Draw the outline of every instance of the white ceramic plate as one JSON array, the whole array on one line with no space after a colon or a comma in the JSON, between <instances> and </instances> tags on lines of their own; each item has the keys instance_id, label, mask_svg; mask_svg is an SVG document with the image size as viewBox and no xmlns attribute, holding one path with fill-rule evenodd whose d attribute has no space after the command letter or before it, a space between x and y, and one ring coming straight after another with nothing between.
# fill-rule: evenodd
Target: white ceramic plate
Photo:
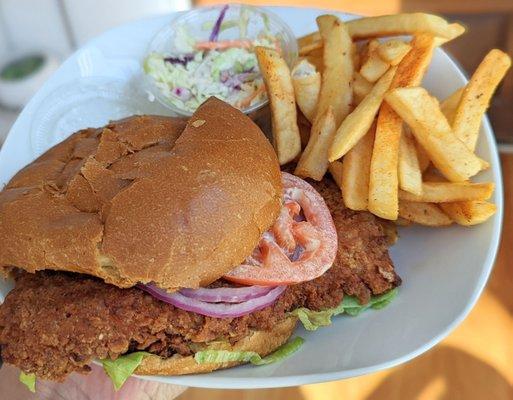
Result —
<instances>
[{"instance_id":1,"label":"white ceramic plate","mask_svg":"<svg viewBox=\"0 0 513 400\"><path fill-rule=\"evenodd\" d=\"M498 246L502 217L502 184L497 149L489 123L485 118L482 126L478 149L478 154L491 163L491 168L480 175L479 179L496 182L494 200L498 207L498 213L486 223L469 229L456 226L444 229L417 227L401 230L400 240L392 250L392 257L403 282L397 299L382 311L369 311L357 317L338 317L332 326L311 333L298 328L297 334L307 339L302 349L284 362L263 367L243 366L209 374L178 377L152 377L148 379L199 387L224 388L253 388L289 386L341 379L373 372L405 362L429 349L451 332L467 315L477 300L489 276ZM116 28L93 40L74 54L43 87L25 108L14 125L0 154L0 184L5 184L13 174L49 147L79 128L102 125L109 120L141 112L168 113L156 104L149 104L135 84L140 73L140 61L151 38L162 26L173 18L169 16L143 20ZM437 50L424 82L424 86L441 99L465 83L465 77L454 62L441 50ZM298 36L315 30L315 17L326 11L295 8L273 8L272 10L287 21ZM0 281L0 301L11 285ZM351 16L341 15L346 20Z\"/></svg>"}]
</instances>

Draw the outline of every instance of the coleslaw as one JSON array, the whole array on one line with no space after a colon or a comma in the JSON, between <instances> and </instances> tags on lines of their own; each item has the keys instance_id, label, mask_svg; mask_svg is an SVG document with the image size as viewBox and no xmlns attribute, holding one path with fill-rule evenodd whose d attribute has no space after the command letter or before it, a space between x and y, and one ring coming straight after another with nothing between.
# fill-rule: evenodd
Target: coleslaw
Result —
<instances>
[{"instance_id":1,"label":"coleslaw","mask_svg":"<svg viewBox=\"0 0 513 400\"><path fill-rule=\"evenodd\" d=\"M225 4L213 26L204 23L203 29L212 29L208 41L198 41L191 36L186 26L177 26L173 46L173 52L168 54L153 52L148 55L144 62L144 71L149 76L166 99L176 107L191 113L209 97L214 96L242 110L264 101L266 97L264 84L253 49L257 46L264 46L280 50L279 38L271 34L263 14L263 29L253 40L247 37L248 18L244 8L241 8L239 21L223 21L229 6ZM234 40L219 40L219 35L223 30L239 28L239 38Z\"/></svg>"}]
</instances>

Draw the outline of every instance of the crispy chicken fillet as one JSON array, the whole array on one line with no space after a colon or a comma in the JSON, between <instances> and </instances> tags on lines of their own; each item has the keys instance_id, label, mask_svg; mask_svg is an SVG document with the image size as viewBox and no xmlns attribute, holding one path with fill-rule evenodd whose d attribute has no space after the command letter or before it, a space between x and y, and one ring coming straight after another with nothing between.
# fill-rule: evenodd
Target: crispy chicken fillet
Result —
<instances>
[{"instance_id":1,"label":"crispy chicken fillet","mask_svg":"<svg viewBox=\"0 0 513 400\"><path fill-rule=\"evenodd\" d=\"M272 306L242 317L221 319L208 317L181 310L158 300L136 288L121 289L94 278L79 274L45 271L34 274L19 272L16 278L16 286L0 307L0 343L3 360L45 379L63 380L70 372L87 372L92 359L114 358L129 351L144 350L167 358L174 354L189 355L194 352L194 344L220 339L235 342L253 330L268 330L279 321L285 318L288 312L298 307L307 307L316 310L333 307L339 304L344 294L355 295L365 304L372 294L380 294L400 284L388 254L386 237L380 222L369 213L350 211L342 207L338 188L329 179L314 185L325 199L332 213L339 237L339 249L335 263L324 275L312 281L290 286ZM221 279L212 285L227 285Z\"/></svg>"}]
</instances>

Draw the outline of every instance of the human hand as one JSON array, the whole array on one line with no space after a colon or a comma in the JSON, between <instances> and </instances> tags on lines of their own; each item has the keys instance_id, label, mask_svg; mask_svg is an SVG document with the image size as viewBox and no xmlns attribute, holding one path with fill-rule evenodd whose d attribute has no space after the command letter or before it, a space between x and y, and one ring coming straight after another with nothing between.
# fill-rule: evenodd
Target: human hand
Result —
<instances>
[{"instance_id":1,"label":"human hand","mask_svg":"<svg viewBox=\"0 0 513 400\"><path fill-rule=\"evenodd\" d=\"M30 393L26 387L18 381L19 370L5 364L0 372L0 385L2 393L6 395L5 399L16 400L53 400L57 399L90 400L100 399L105 400L172 400L185 391L186 387L145 380L134 377L129 378L121 389L116 392L113 387L112 383L101 367L91 364L92 369L91 373L87 375L73 373L62 383L41 380L37 380L35 394Z\"/></svg>"}]
</instances>

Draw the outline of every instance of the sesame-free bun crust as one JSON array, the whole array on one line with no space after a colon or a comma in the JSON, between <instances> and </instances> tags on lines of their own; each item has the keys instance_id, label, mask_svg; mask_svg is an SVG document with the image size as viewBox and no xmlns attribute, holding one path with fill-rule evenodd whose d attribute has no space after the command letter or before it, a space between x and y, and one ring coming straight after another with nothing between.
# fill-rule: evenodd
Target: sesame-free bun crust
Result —
<instances>
[{"instance_id":1,"label":"sesame-free bun crust","mask_svg":"<svg viewBox=\"0 0 513 400\"><path fill-rule=\"evenodd\" d=\"M151 355L144 358L142 362L135 371L135 374L142 375L182 375L200 373L207 373L215 370L229 368L241 364L240 362L217 363L208 363L200 364L196 363L193 356L184 357L179 355L174 355L166 360L154 355ZM289 317L275 326L272 331L254 331L231 346L227 343L221 343L214 349L237 351L254 351L263 357L271 353L287 341L292 334L296 326L297 318L293 317Z\"/></svg>"},{"instance_id":2,"label":"sesame-free bun crust","mask_svg":"<svg viewBox=\"0 0 513 400\"><path fill-rule=\"evenodd\" d=\"M245 259L257 244L261 235L275 220L280 209L281 185L279 165L271 145L257 126L241 112L219 100L211 98L200 107L187 123L182 119L152 116L138 116L111 123L104 128L84 130L76 133L44 154L17 174L0 194L0 268L7 273L15 267L32 272L44 269L72 271L96 276L120 287L129 287L141 282L154 282L162 288L197 287L215 280Z\"/></svg>"}]
</instances>

